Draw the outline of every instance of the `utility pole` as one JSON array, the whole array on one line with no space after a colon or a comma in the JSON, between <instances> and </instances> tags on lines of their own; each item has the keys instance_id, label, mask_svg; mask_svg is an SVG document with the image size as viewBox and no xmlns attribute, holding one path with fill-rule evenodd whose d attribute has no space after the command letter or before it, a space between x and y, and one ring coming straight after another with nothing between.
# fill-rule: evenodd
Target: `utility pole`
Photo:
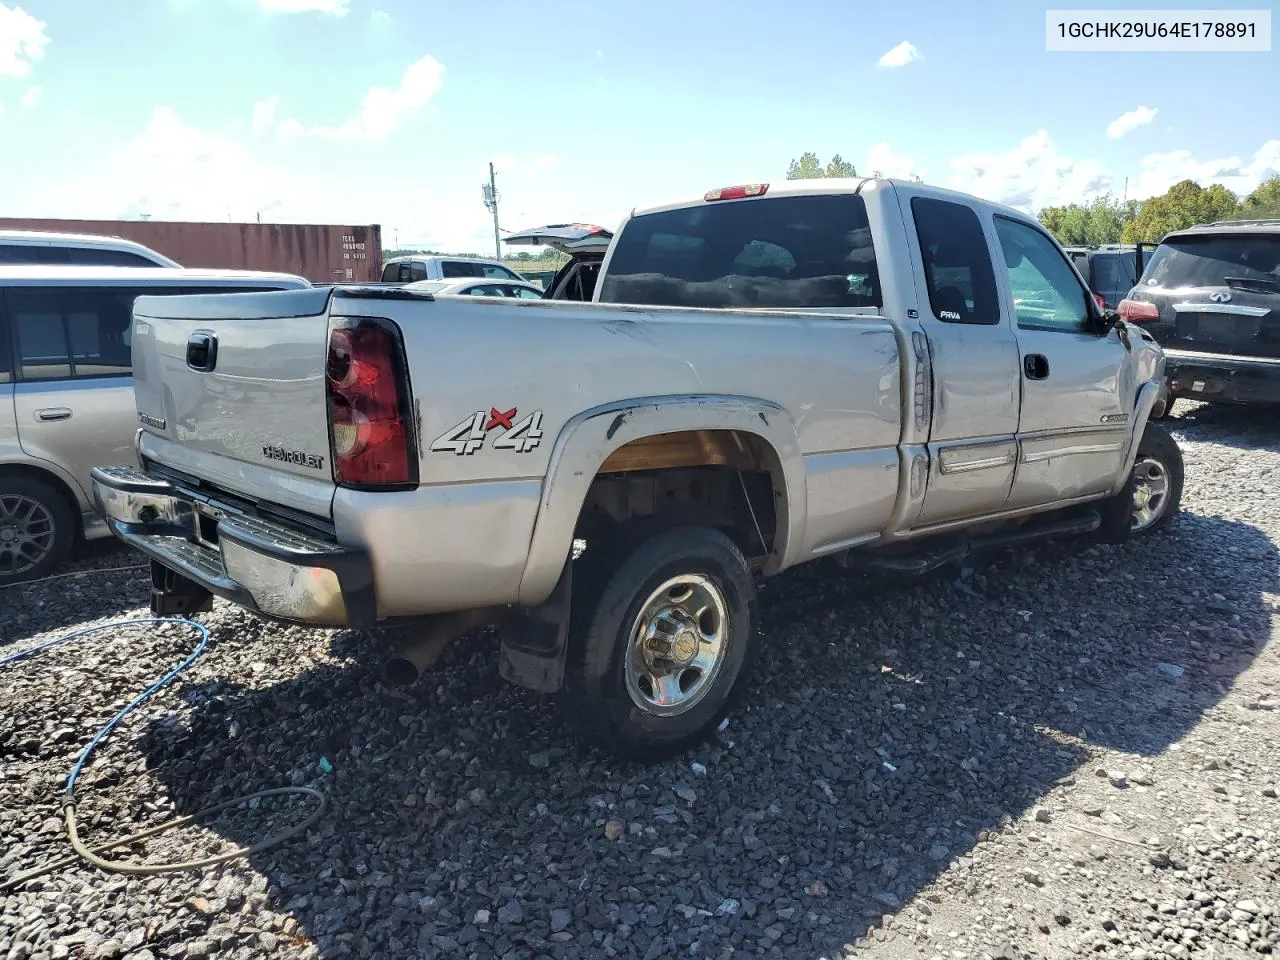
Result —
<instances>
[{"instance_id":1,"label":"utility pole","mask_svg":"<svg viewBox=\"0 0 1280 960\"><path fill-rule=\"evenodd\" d=\"M501 261L501 252L499 232L498 204L500 196L496 190L495 175L493 163L489 162L489 182L482 185L482 193L485 205L491 212L493 217L495 252L495 258Z\"/></svg>"}]
</instances>

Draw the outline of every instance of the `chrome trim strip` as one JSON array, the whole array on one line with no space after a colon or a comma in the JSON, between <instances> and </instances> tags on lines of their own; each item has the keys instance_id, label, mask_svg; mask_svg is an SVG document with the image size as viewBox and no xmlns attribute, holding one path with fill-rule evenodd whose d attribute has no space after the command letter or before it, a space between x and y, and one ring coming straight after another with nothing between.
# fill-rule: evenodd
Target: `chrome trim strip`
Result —
<instances>
[{"instance_id":1,"label":"chrome trim strip","mask_svg":"<svg viewBox=\"0 0 1280 960\"><path fill-rule=\"evenodd\" d=\"M1010 452L998 457L992 457L948 464L945 460L940 459L940 473L944 475L951 475L1006 466L1014 462L1014 453Z\"/></svg>"},{"instance_id":2,"label":"chrome trim strip","mask_svg":"<svg viewBox=\"0 0 1280 960\"><path fill-rule=\"evenodd\" d=\"M1174 311L1178 313L1216 313L1252 317L1262 317L1270 313L1269 308L1225 303L1176 303L1172 305Z\"/></svg>"},{"instance_id":3,"label":"chrome trim strip","mask_svg":"<svg viewBox=\"0 0 1280 960\"><path fill-rule=\"evenodd\" d=\"M1051 450L1025 453L1022 458L1022 463L1027 464L1046 461L1055 458L1081 454L1108 453L1124 450L1124 442L1101 444L1083 444L1067 447L1056 448Z\"/></svg>"}]
</instances>

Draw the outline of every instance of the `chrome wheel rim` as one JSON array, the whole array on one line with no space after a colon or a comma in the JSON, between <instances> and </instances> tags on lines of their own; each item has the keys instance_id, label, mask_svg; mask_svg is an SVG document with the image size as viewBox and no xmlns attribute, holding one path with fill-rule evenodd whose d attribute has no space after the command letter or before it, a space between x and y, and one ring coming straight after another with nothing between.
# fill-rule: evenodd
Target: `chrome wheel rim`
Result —
<instances>
[{"instance_id":1,"label":"chrome wheel rim","mask_svg":"<svg viewBox=\"0 0 1280 960\"><path fill-rule=\"evenodd\" d=\"M51 512L40 501L18 494L0 495L0 575L16 576L26 573L38 566L52 550L55 536L55 525Z\"/></svg>"},{"instance_id":2,"label":"chrome wheel rim","mask_svg":"<svg viewBox=\"0 0 1280 960\"><path fill-rule=\"evenodd\" d=\"M724 660L731 626L727 603L721 589L710 578L696 574L682 574L664 582L652 592L642 605L630 631L625 663L625 682L630 699L642 710L656 716L668 717L685 713L702 701L713 687Z\"/></svg>"},{"instance_id":3,"label":"chrome wheel rim","mask_svg":"<svg viewBox=\"0 0 1280 960\"><path fill-rule=\"evenodd\" d=\"M1142 457L1135 464L1133 471L1134 484L1133 489L1133 504L1130 527L1131 532L1138 532L1148 528L1157 522L1164 514L1168 505L1169 483L1169 474L1164 464L1158 460L1151 457Z\"/></svg>"}]
</instances>

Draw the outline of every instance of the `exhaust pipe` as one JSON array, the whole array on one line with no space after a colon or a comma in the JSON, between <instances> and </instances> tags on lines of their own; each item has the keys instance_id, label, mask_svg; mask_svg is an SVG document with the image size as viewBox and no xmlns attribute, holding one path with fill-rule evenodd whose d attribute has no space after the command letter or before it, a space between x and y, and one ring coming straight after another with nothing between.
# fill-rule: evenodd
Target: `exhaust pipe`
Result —
<instances>
[{"instance_id":1,"label":"exhaust pipe","mask_svg":"<svg viewBox=\"0 0 1280 960\"><path fill-rule=\"evenodd\" d=\"M431 667L451 642L467 631L497 622L501 611L492 608L434 616L414 628L415 635L394 650L385 667L385 680L390 685L400 687L411 685Z\"/></svg>"}]
</instances>

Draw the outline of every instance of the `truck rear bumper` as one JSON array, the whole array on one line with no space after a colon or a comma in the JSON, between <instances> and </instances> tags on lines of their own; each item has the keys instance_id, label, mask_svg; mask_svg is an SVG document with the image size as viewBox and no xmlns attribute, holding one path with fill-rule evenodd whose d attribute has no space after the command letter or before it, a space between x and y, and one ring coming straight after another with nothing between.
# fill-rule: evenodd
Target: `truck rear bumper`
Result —
<instances>
[{"instance_id":1,"label":"truck rear bumper","mask_svg":"<svg viewBox=\"0 0 1280 960\"><path fill-rule=\"evenodd\" d=\"M1260 358L1167 350L1166 355L1166 372L1172 396L1214 402L1244 404L1257 403L1280 403L1280 359Z\"/></svg>"},{"instance_id":2,"label":"truck rear bumper","mask_svg":"<svg viewBox=\"0 0 1280 960\"><path fill-rule=\"evenodd\" d=\"M215 594L268 617L317 626L369 627L377 620L371 563L365 551L343 547L261 518L229 512L185 494L172 484L129 467L96 467L92 472L93 497L111 532L162 565Z\"/></svg>"}]
</instances>

